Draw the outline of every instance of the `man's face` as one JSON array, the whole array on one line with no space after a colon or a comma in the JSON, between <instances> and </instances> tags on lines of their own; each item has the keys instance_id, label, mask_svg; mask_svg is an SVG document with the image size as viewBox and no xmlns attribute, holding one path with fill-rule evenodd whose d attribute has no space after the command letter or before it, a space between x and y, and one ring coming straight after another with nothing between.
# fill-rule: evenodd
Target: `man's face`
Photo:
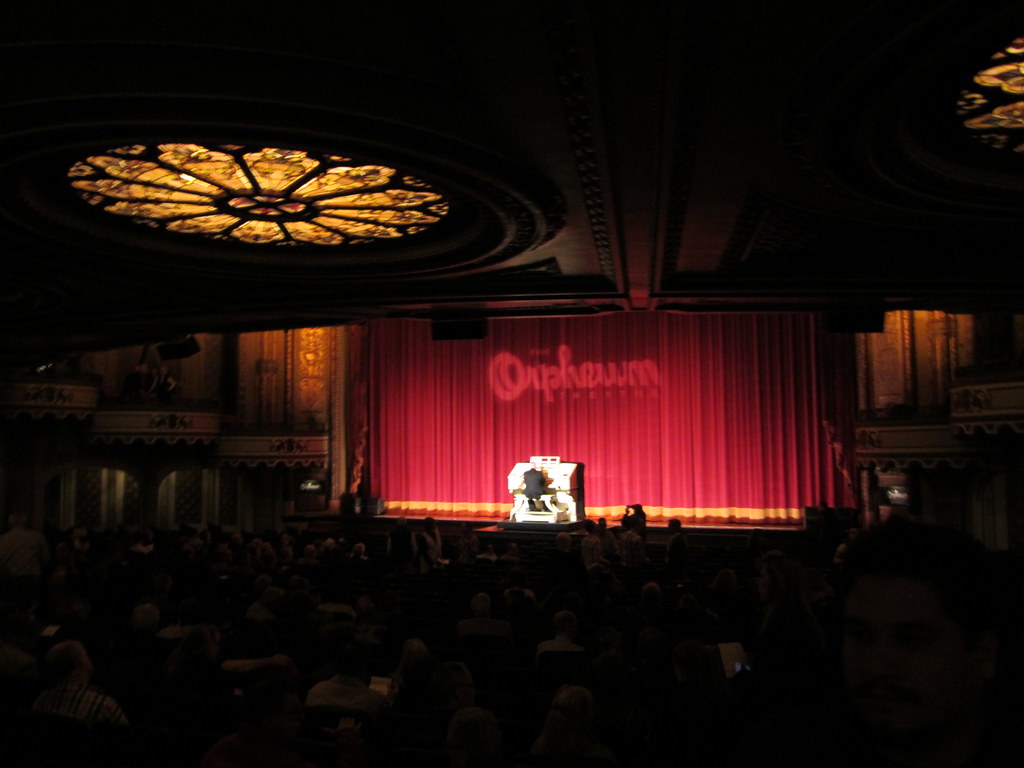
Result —
<instances>
[{"instance_id":1,"label":"man's face","mask_svg":"<svg viewBox=\"0 0 1024 768\"><path fill-rule=\"evenodd\" d=\"M847 693L869 729L878 737L893 743L912 743L932 737L969 716L976 717L983 711L985 682L993 675L994 643L985 640L975 648L968 648L962 631L945 610L933 588L923 580L902 576L866 575L856 581L844 606L843 671Z\"/></svg>"}]
</instances>

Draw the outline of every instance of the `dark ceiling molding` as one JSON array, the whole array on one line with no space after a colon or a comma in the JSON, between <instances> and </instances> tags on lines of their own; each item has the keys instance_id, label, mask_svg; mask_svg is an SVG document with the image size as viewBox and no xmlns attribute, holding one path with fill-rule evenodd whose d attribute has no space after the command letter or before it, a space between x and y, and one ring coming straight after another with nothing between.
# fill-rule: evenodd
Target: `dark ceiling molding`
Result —
<instances>
[{"instance_id":1,"label":"dark ceiling molding","mask_svg":"<svg viewBox=\"0 0 1024 768\"><path fill-rule=\"evenodd\" d=\"M581 53L582 45L577 30L578 23L575 14L582 11L571 2L561 1L552 4L548 27L548 41L556 74L556 81L565 111L565 118L592 238L602 273L611 281L616 281L616 271L609 226L601 159L597 144L598 128L593 119L595 107L588 89L587 70Z\"/></svg>"},{"instance_id":2,"label":"dark ceiling molding","mask_svg":"<svg viewBox=\"0 0 1024 768\"><path fill-rule=\"evenodd\" d=\"M562 277L563 273L557 260L553 258L548 258L540 261L532 262L527 264L508 266L492 270L476 275L475 279L489 280L495 277L507 278L524 275L540 275L552 278Z\"/></svg>"},{"instance_id":3,"label":"dark ceiling molding","mask_svg":"<svg viewBox=\"0 0 1024 768\"><path fill-rule=\"evenodd\" d=\"M678 71L670 81L676 89L670 96L671 134L668 138L670 151L664 170L665 182L659 213L662 223L660 274L656 275L659 290L671 282L681 255L683 237L694 174L703 114L692 105L703 103L712 92L713 74L711 62L715 61L710 48L715 37L707 31L717 29L722 22L723 5L714 3L685 4L683 29L686 35L680 47Z\"/></svg>"},{"instance_id":4,"label":"dark ceiling molding","mask_svg":"<svg viewBox=\"0 0 1024 768\"><path fill-rule=\"evenodd\" d=\"M769 205L762 195L758 193L752 193L747 197L737 218L730 238L720 263L723 268L736 268L746 259L758 239L767 220L770 216Z\"/></svg>"}]
</instances>

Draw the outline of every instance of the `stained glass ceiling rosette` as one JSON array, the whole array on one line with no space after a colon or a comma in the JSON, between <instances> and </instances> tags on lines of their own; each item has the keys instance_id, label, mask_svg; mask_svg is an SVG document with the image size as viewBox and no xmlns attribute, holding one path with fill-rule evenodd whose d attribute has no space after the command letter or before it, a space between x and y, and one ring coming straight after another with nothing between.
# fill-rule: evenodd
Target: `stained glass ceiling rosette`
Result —
<instances>
[{"instance_id":1,"label":"stained glass ceiling rosette","mask_svg":"<svg viewBox=\"0 0 1024 768\"><path fill-rule=\"evenodd\" d=\"M396 243L430 229L447 215L450 203L428 183L391 166L359 163L347 157L272 147L254 149L236 145L203 146L189 143L166 143L153 146L133 145L98 153L75 163L68 171L70 183L87 203L153 228L261 246L353 246L386 242Z\"/></svg>"},{"instance_id":2,"label":"stained glass ceiling rosette","mask_svg":"<svg viewBox=\"0 0 1024 768\"><path fill-rule=\"evenodd\" d=\"M989 65L975 73L970 87L961 91L957 112L963 118L963 124L977 140L995 149L1024 153L1024 37L1018 37L1007 46L992 55Z\"/></svg>"}]
</instances>

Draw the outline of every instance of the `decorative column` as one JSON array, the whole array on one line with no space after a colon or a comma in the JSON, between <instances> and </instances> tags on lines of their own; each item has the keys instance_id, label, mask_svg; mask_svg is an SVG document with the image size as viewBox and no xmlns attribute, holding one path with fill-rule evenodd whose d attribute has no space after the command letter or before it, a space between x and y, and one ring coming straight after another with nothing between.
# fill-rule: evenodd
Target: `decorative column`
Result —
<instances>
[{"instance_id":1,"label":"decorative column","mask_svg":"<svg viewBox=\"0 0 1024 768\"><path fill-rule=\"evenodd\" d=\"M329 481L328 502L330 511L341 513L341 497L347 490L347 464L348 428L346 406L348 387L347 367L349 334L347 328L342 327L334 329L333 337L329 397L329 407L328 440L329 454L327 467Z\"/></svg>"},{"instance_id":2,"label":"decorative column","mask_svg":"<svg viewBox=\"0 0 1024 768\"><path fill-rule=\"evenodd\" d=\"M272 425L277 423L275 419L277 410L276 405L276 380L279 368L278 361L264 358L259 360L256 367L258 379L259 425Z\"/></svg>"},{"instance_id":3,"label":"decorative column","mask_svg":"<svg viewBox=\"0 0 1024 768\"><path fill-rule=\"evenodd\" d=\"M916 406L916 397L914 393L912 319L911 313L907 311L886 313L884 333L861 335L858 350L862 356L861 372L868 376L867 385L862 393L866 408L869 413L890 411L897 406Z\"/></svg>"},{"instance_id":4,"label":"decorative column","mask_svg":"<svg viewBox=\"0 0 1024 768\"><path fill-rule=\"evenodd\" d=\"M956 354L955 333L955 320L952 316L940 311L928 312L927 331L930 344L928 359L929 378L932 385L926 397L930 405L942 406L948 403L949 389L955 367ZM922 360L922 365L926 362Z\"/></svg>"},{"instance_id":5,"label":"decorative column","mask_svg":"<svg viewBox=\"0 0 1024 768\"><path fill-rule=\"evenodd\" d=\"M326 431L328 420L328 384L332 368L332 347L333 328L305 328L293 332L295 339L294 359L295 363L294 387L292 396L293 404L293 427L300 430L317 431Z\"/></svg>"}]
</instances>

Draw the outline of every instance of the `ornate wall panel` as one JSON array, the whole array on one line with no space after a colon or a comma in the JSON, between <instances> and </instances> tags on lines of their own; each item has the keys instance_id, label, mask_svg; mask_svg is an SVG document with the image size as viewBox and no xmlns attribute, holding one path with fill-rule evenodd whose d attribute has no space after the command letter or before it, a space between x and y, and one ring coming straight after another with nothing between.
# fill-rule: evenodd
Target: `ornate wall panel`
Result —
<instances>
[{"instance_id":1,"label":"ornate wall panel","mask_svg":"<svg viewBox=\"0 0 1024 768\"><path fill-rule=\"evenodd\" d=\"M964 367L973 365L975 361L974 344L974 316L961 314L956 316L956 344L957 366Z\"/></svg>"},{"instance_id":2,"label":"ornate wall panel","mask_svg":"<svg viewBox=\"0 0 1024 768\"><path fill-rule=\"evenodd\" d=\"M286 332L260 332L261 356L256 365L258 378L258 425L263 426L274 426L284 424L286 419L285 398L288 383L286 365Z\"/></svg>"},{"instance_id":3,"label":"ornate wall panel","mask_svg":"<svg viewBox=\"0 0 1024 768\"><path fill-rule=\"evenodd\" d=\"M347 491L348 439L349 424L345 406L348 399L348 386L349 328L342 327L335 329L333 336L330 392L332 396L329 400L329 434L334 437L329 441L329 456L327 465L331 482L332 496L336 498Z\"/></svg>"},{"instance_id":4,"label":"ornate wall panel","mask_svg":"<svg viewBox=\"0 0 1024 768\"><path fill-rule=\"evenodd\" d=\"M261 465L272 466L276 465L291 466L324 466L327 456L328 434L262 433L256 434L223 435L218 443L217 456L220 461L232 465L256 466Z\"/></svg>"},{"instance_id":5,"label":"ornate wall panel","mask_svg":"<svg viewBox=\"0 0 1024 768\"><path fill-rule=\"evenodd\" d=\"M33 377L19 380L11 380L0 384L0 417L29 416L33 418L52 416L59 418L70 417L84 419L98 406L100 392L100 382L98 378L91 380L76 379L70 380L50 379L42 377Z\"/></svg>"},{"instance_id":6,"label":"ornate wall panel","mask_svg":"<svg viewBox=\"0 0 1024 768\"><path fill-rule=\"evenodd\" d=\"M884 333L867 334L865 350L868 359L861 367L868 377L867 397L869 410L884 410L900 405L914 405L912 368L913 354L912 315L907 311L886 313Z\"/></svg>"},{"instance_id":7,"label":"ornate wall panel","mask_svg":"<svg viewBox=\"0 0 1024 768\"><path fill-rule=\"evenodd\" d=\"M294 338L294 365L292 375L292 425L294 429L323 431L327 428L330 399L329 386L331 380L333 328L305 328L291 332Z\"/></svg>"},{"instance_id":8,"label":"ornate wall panel","mask_svg":"<svg viewBox=\"0 0 1024 768\"><path fill-rule=\"evenodd\" d=\"M239 338L239 368L238 415L242 426L251 428L260 427L280 427L284 422L285 335L283 331L267 331L241 334Z\"/></svg>"},{"instance_id":9,"label":"ornate wall panel","mask_svg":"<svg viewBox=\"0 0 1024 768\"><path fill-rule=\"evenodd\" d=\"M220 365L222 357L223 337L219 334L195 334L200 347L200 352L194 356L178 360L176 365L180 386L180 396L191 399L195 398L217 402L220 398Z\"/></svg>"},{"instance_id":10,"label":"ornate wall panel","mask_svg":"<svg viewBox=\"0 0 1024 768\"><path fill-rule=\"evenodd\" d=\"M221 416L220 411L188 409L154 409L132 410L123 409L99 410L93 416L92 437L99 442L129 442L140 440L150 444L160 442L171 443L182 442L191 443L213 443L220 434Z\"/></svg>"},{"instance_id":11,"label":"ornate wall panel","mask_svg":"<svg viewBox=\"0 0 1024 768\"><path fill-rule=\"evenodd\" d=\"M1018 433L1024 433L1024 376L1017 380L1003 381L989 381L959 382L951 389L951 418L954 432L962 434L979 433L995 434L1005 430L1012 430Z\"/></svg>"},{"instance_id":12,"label":"ornate wall panel","mask_svg":"<svg viewBox=\"0 0 1024 768\"><path fill-rule=\"evenodd\" d=\"M913 463L928 467L944 464L961 467L977 459L976 448L956 439L948 422L892 425L882 422L860 424L856 432L858 462L861 466L894 467L904 469Z\"/></svg>"}]
</instances>

